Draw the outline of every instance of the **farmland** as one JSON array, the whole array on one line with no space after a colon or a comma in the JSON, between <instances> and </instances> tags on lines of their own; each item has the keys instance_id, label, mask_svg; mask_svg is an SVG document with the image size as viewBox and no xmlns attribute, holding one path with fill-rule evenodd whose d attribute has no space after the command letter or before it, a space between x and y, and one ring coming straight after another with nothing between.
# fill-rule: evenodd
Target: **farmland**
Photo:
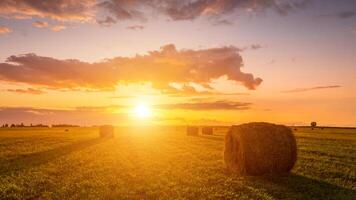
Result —
<instances>
[{"instance_id":1,"label":"farmland","mask_svg":"<svg viewBox=\"0 0 356 200\"><path fill-rule=\"evenodd\" d=\"M132 128L123 127L116 128L115 139L99 139L97 128L69 128L68 132L60 128L18 128L0 129L0 199L356 199L356 130L350 129L333 129L329 128L321 129L298 128L295 132L298 148L298 160L291 174L282 176L242 177L233 174L229 174L225 171L223 159L224 137L227 128L221 127L216 129L213 136L187 136L184 127L141 127Z\"/></svg>"}]
</instances>

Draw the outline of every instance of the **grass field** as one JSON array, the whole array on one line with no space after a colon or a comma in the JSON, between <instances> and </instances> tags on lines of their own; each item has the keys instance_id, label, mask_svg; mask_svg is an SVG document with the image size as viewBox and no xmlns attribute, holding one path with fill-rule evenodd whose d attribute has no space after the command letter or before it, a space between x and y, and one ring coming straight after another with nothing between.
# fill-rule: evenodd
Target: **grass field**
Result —
<instances>
[{"instance_id":1,"label":"grass field","mask_svg":"<svg viewBox=\"0 0 356 200\"><path fill-rule=\"evenodd\" d=\"M0 129L0 199L356 199L356 130L348 129L318 129L300 128L295 132L298 145L298 161L291 174L283 176L249 177L240 177L225 172L223 160L224 138L225 128L219 128L214 136L206 136L192 137L186 136L184 128L165 127L157 128L149 128L117 128L115 139L99 139L97 128L71 128L66 132L60 128L42 128Z\"/></svg>"}]
</instances>

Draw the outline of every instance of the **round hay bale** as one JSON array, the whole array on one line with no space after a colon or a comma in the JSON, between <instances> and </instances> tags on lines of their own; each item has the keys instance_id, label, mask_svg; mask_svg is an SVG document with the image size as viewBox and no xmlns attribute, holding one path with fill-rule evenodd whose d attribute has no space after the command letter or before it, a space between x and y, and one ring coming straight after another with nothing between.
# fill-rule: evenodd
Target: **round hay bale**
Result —
<instances>
[{"instance_id":1,"label":"round hay bale","mask_svg":"<svg viewBox=\"0 0 356 200\"><path fill-rule=\"evenodd\" d=\"M102 125L104 126L100 126L99 129L99 133L101 138L108 137L114 137L114 126L110 125Z\"/></svg>"},{"instance_id":2,"label":"round hay bale","mask_svg":"<svg viewBox=\"0 0 356 200\"><path fill-rule=\"evenodd\" d=\"M203 127L202 130L202 134L205 135L213 135L213 127Z\"/></svg>"},{"instance_id":3,"label":"round hay bale","mask_svg":"<svg viewBox=\"0 0 356 200\"><path fill-rule=\"evenodd\" d=\"M187 129L187 135L190 136L197 136L199 133L199 128L194 126L188 126Z\"/></svg>"},{"instance_id":4,"label":"round hay bale","mask_svg":"<svg viewBox=\"0 0 356 200\"><path fill-rule=\"evenodd\" d=\"M297 153L296 141L291 129L286 126L260 122L261 123L249 123L231 127L225 137L225 144L224 159L228 171L243 175L252 175L275 174L289 172L293 167L296 161Z\"/></svg>"}]
</instances>

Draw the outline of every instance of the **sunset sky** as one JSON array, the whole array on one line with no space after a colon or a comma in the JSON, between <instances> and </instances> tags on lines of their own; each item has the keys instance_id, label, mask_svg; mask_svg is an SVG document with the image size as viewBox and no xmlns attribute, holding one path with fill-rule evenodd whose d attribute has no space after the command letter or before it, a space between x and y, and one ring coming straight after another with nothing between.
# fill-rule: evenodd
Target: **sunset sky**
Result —
<instances>
[{"instance_id":1,"label":"sunset sky","mask_svg":"<svg viewBox=\"0 0 356 200\"><path fill-rule=\"evenodd\" d=\"M111 123L119 125L146 124L204 124L225 125L256 121L264 121L294 125L304 125L316 120L321 125L344 126L356 126L356 0L119 0L0 0L0 123L40 123L51 124L66 123L88 125ZM150 116L134 114L141 107L148 110Z\"/></svg>"}]
</instances>

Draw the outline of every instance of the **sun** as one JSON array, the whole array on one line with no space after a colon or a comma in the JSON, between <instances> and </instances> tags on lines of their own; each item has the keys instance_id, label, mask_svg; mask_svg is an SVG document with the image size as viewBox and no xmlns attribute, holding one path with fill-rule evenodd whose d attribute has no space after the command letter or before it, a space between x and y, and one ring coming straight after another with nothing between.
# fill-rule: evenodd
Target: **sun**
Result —
<instances>
[{"instance_id":1,"label":"sun","mask_svg":"<svg viewBox=\"0 0 356 200\"><path fill-rule=\"evenodd\" d=\"M139 104L134 107L133 114L138 118L142 118L142 119L146 118L150 118L152 116L152 112L151 108L148 105L141 103Z\"/></svg>"}]
</instances>

